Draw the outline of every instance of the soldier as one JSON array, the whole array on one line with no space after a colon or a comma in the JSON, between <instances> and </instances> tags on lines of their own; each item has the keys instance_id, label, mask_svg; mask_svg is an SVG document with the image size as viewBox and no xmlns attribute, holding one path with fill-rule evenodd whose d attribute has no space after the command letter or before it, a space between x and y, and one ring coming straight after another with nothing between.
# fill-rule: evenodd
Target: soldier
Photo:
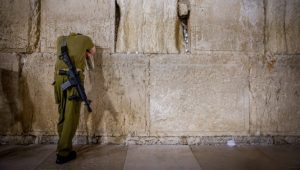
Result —
<instances>
[{"instance_id":1,"label":"soldier","mask_svg":"<svg viewBox=\"0 0 300 170\"><path fill-rule=\"evenodd\" d=\"M96 54L96 49L90 37L80 34L71 33L69 36L60 36L57 40L57 57L55 68L55 80L54 84L55 100L58 105L59 118L57 126L59 137L57 148L57 155L56 164L62 164L76 158L76 152L72 148L72 140L75 134L79 121L80 113L81 101L75 100L69 100L68 98L73 95L77 93L74 87L69 88L63 92L61 86L64 82L68 81L68 76L59 74L59 70L63 70L67 71L68 67L59 57L61 53L61 47L63 43L63 39L65 38L67 43L68 53L73 63L76 67L79 74L80 80L82 86L84 83L84 72L86 65L86 60L91 61L92 57Z\"/></svg>"}]
</instances>

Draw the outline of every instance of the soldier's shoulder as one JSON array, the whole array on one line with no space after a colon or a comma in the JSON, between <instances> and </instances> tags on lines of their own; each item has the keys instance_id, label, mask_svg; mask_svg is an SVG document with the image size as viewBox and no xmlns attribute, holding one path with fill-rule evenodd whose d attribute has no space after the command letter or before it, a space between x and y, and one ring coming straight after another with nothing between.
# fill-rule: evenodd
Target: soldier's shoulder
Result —
<instances>
[{"instance_id":1,"label":"soldier's shoulder","mask_svg":"<svg viewBox=\"0 0 300 170\"><path fill-rule=\"evenodd\" d=\"M85 39L92 39L87 35L79 34L80 35L76 35Z\"/></svg>"},{"instance_id":2,"label":"soldier's shoulder","mask_svg":"<svg viewBox=\"0 0 300 170\"><path fill-rule=\"evenodd\" d=\"M80 41L82 41L84 43L90 42L91 40L91 38L89 36L85 35L77 35L80 36Z\"/></svg>"},{"instance_id":3,"label":"soldier's shoulder","mask_svg":"<svg viewBox=\"0 0 300 170\"><path fill-rule=\"evenodd\" d=\"M62 35L58 37L57 38L57 42L61 42L63 38L64 37L66 37Z\"/></svg>"},{"instance_id":4,"label":"soldier's shoulder","mask_svg":"<svg viewBox=\"0 0 300 170\"><path fill-rule=\"evenodd\" d=\"M57 39L58 40L63 38L64 37L66 36L60 35L62 36L58 36Z\"/></svg>"}]
</instances>

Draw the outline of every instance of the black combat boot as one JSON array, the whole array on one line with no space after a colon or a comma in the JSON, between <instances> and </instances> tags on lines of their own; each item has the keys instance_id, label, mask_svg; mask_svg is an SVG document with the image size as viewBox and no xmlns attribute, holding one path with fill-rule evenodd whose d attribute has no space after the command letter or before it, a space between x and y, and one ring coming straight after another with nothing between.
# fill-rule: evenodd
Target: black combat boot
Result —
<instances>
[{"instance_id":1,"label":"black combat boot","mask_svg":"<svg viewBox=\"0 0 300 170\"><path fill-rule=\"evenodd\" d=\"M68 156L63 156L57 155L56 163L59 164L63 164L67 162L75 159L77 155L75 151L71 151Z\"/></svg>"}]
</instances>

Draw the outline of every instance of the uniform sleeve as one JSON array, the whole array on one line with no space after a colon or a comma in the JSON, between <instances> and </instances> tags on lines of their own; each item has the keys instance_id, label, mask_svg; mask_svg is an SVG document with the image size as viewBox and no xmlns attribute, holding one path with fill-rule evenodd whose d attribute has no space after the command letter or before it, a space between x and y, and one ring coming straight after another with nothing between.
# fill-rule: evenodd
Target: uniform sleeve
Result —
<instances>
[{"instance_id":1,"label":"uniform sleeve","mask_svg":"<svg viewBox=\"0 0 300 170\"><path fill-rule=\"evenodd\" d=\"M57 55L60 55L61 51L60 52L61 48L61 36L57 38L56 45L57 49L56 47L57 53Z\"/></svg>"},{"instance_id":2,"label":"uniform sleeve","mask_svg":"<svg viewBox=\"0 0 300 170\"><path fill-rule=\"evenodd\" d=\"M86 36L85 44L86 50L89 50L94 47L94 44L90 37Z\"/></svg>"}]
</instances>

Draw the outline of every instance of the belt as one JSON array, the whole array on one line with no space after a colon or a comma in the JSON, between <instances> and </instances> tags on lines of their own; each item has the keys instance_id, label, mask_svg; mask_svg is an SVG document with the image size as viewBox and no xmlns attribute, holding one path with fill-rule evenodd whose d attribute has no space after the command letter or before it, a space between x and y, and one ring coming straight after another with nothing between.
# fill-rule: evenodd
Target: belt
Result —
<instances>
[{"instance_id":1,"label":"belt","mask_svg":"<svg viewBox=\"0 0 300 170\"><path fill-rule=\"evenodd\" d=\"M54 73L58 74L56 75L62 75L58 73L61 71L59 70L64 71L66 72L70 70L68 69L60 69ZM78 72L83 72L83 70L78 68L75 70Z\"/></svg>"}]
</instances>

